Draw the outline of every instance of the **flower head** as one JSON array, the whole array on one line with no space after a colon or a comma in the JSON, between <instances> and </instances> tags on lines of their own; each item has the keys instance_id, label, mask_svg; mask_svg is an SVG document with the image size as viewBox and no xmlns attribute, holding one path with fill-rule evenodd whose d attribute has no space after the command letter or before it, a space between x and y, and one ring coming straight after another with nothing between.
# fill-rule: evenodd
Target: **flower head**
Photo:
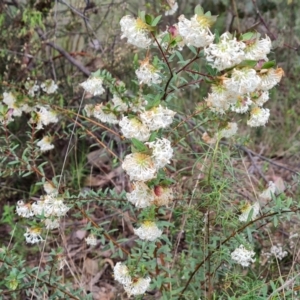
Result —
<instances>
[{"instance_id":1,"label":"flower head","mask_svg":"<svg viewBox=\"0 0 300 300\"><path fill-rule=\"evenodd\" d=\"M57 114L47 106L36 106L34 109L33 115L31 119L30 118L30 123L36 124L36 129L38 130L43 128L43 126L46 126L50 124L51 123L57 123L58 121Z\"/></svg>"},{"instance_id":2,"label":"flower head","mask_svg":"<svg viewBox=\"0 0 300 300\"><path fill-rule=\"evenodd\" d=\"M135 138L139 140L140 141L146 141L150 138L151 133L148 127L142 123L139 119L135 118L133 118L129 119L126 115L125 117L123 117L119 123L120 128L121 126L121 131L122 133L125 137L130 139Z\"/></svg>"},{"instance_id":3,"label":"flower head","mask_svg":"<svg viewBox=\"0 0 300 300\"><path fill-rule=\"evenodd\" d=\"M161 128L165 128L169 126L173 121L175 114L177 113L167 108L165 108L160 105L156 107L155 107L140 114L140 118L144 124L148 126L151 131L157 130Z\"/></svg>"},{"instance_id":4,"label":"flower head","mask_svg":"<svg viewBox=\"0 0 300 300\"><path fill-rule=\"evenodd\" d=\"M95 96L103 94L105 91L105 90L102 85L103 83L103 79L98 77L90 77L85 81L80 84L84 89L85 91Z\"/></svg>"},{"instance_id":5,"label":"flower head","mask_svg":"<svg viewBox=\"0 0 300 300\"><path fill-rule=\"evenodd\" d=\"M245 59L248 60L257 60L255 61L263 60L267 61L268 60L267 56L270 52L272 44L270 39L267 35L266 38L262 39L256 38L254 40L250 40L245 43L246 46L244 50L245 54Z\"/></svg>"},{"instance_id":6,"label":"flower head","mask_svg":"<svg viewBox=\"0 0 300 300\"><path fill-rule=\"evenodd\" d=\"M218 133L219 137L224 138L222 137L229 138L236 134L236 133L238 129L237 123L233 122L228 122L225 128L224 128Z\"/></svg>"},{"instance_id":7,"label":"flower head","mask_svg":"<svg viewBox=\"0 0 300 300\"><path fill-rule=\"evenodd\" d=\"M245 206L241 209L242 214L239 217L239 221L242 222L247 222L250 214L252 211L252 215L251 220L255 220L259 213L259 209L260 207L258 202L255 202L252 206L251 204L247 202Z\"/></svg>"},{"instance_id":8,"label":"flower head","mask_svg":"<svg viewBox=\"0 0 300 300\"><path fill-rule=\"evenodd\" d=\"M235 37L233 37L230 33L226 32L220 36L220 42L216 44L211 44L203 50L205 54L207 60L212 66L220 71L229 68L236 66L244 60L245 54L244 52L245 44L242 42L237 41Z\"/></svg>"},{"instance_id":9,"label":"flower head","mask_svg":"<svg viewBox=\"0 0 300 300\"><path fill-rule=\"evenodd\" d=\"M150 221L146 221L142 223L142 224L139 228L135 229L134 228L134 233L142 240L153 241L159 237L161 236L162 232L157 226L154 222Z\"/></svg>"},{"instance_id":10,"label":"flower head","mask_svg":"<svg viewBox=\"0 0 300 300\"><path fill-rule=\"evenodd\" d=\"M123 286L128 295L128 297L131 297L133 295L140 295L144 294L147 290L149 286L151 281L150 277L145 277L147 278L135 278L132 282L131 284Z\"/></svg>"},{"instance_id":11,"label":"flower head","mask_svg":"<svg viewBox=\"0 0 300 300\"><path fill-rule=\"evenodd\" d=\"M17 203L16 211L19 216L21 216L25 218L29 218L33 216L34 216L34 212L32 211L31 204L29 203L25 204L22 200L19 200Z\"/></svg>"},{"instance_id":12,"label":"flower head","mask_svg":"<svg viewBox=\"0 0 300 300\"><path fill-rule=\"evenodd\" d=\"M43 239L41 236L41 228L35 227L32 228L27 228L27 230L25 234L24 235L27 243L29 243L33 244L38 243L44 240Z\"/></svg>"},{"instance_id":13,"label":"flower head","mask_svg":"<svg viewBox=\"0 0 300 300\"><path fill-rule=\"evenodd\" d=\"M246 249L245 248L243 245L240 245L239 248L235 249L231 254L231 258L237 263L243 266L243 267L247 267L252 263L256 260L252 258L255 254L255 252L254 251L250 251Z\"/></svg>"},{"instance_id":14,"label":"flower head","mask_svg":"<svg viewBox=\"0 0 300 300\"><path fill-rule=\"evenodd\" d=\"M130 202L138 208L144 208L150 206L154 200L155 195L153 191L143 182L139 181L133 183L133 191L130 193L126 193L126 197L129 202Z\"/></svg>"},{"instance_id":15,"label":"flower head","mask_svg":"<svg viewBox=\"0 0 300 300\"><path fill-rule=\"evenodd\" d=\"M96 246L97 244L97 239L95 235L94 234L90 234L86 239L85 237L85 240L87 244L87 245Z\"/></svg>"},{"instance_id":16,"label":"flower head","mask_svg":"<svg viewBox=\"0 0 300 300\"><path fill-rule=\"evenodd\" d=\"M242 114L247 112L250 108L250 107L253 103L251 99L249 94L244 94L246 95L239 95L237 96L235 104L231 105L231 111Z\"/></svg>"},{"instance_id":17,"label":"flower head","mask_svg":"<svg viewBox=\"0 0 300 300\"><path fill-rule=\"evenodd\" d=\"M48 94L50 94L55 93L58 87L52 79L48 80L47 80L41 84L41 89Z\"/></svg>"},{"instance_id":18,"label":"flower head","mask_svg":"<svg viewBox=\"0 0 300 300\"><path fill-rule=\"evenodd\" d=\"M129 107L129 105L123 101L122 100L121 98L114 94L112 100L111 100L113 103L113 107L116 111L123 112L127 111Z\"/></svg>"},{"instance_id":19,"label":"flower head","mask_svg":"<svg viewBox=\"0 0 300 300\"><path fill-rule=\"evenodd\" d=\"M260 199L265 200L272 200L272 195L274 195L276 191L276 186L274 182L272 181L271 180L268 184L268 188L263 191L259 196Z\"/></svg>"},{"instance_id":20,"label":"flower head","mask_svg":"<svg viewBox=\"0 0 300 300\"><path fill-rule=\"evenodd\" d=\"M233 70L231 74L231 78L225 78L223 82L225 87L229 90L228 91L234 94L238 94L241 95L252 92L258 88L261 82L261 78L257 75L255 69L243 68L241 69L233 69Z\"/></svg>"},{"instance_id":21,"label":"flower head","mask_svg":"<svg viewBox=\"0 0 300 300\"><path fill-rule=\"evenodd\" d=\"M213 35L209 29L209 27L213 24L210 18L204 15L200 16L196 15L191 18L191 20L186 19L183 14L179 18L178 27L178 31L183 40L185 44L190 45L197 47L205 47L212 43L214 39L214 33Z\"/></svg>"},{"instance_id":22,"label":"flower head","mask_svg":"<svg viewBox=\"0 0 300 300\"><path fill-rule=\"evenodd\" d=\"M255 127L264 126L268 121L270 114L270 113L269 109L266 109L258 107L254 107L251 111L250 118L247 122L247 126L248 125L251 127Z\"/></svg>"},{"instance_id":23,"label":"flower head","mask_svg":"<svg viewBox=\"0 0 300 300\"><path fill-rule=\"evenodd\" d=\"M101 104L99 104L95 106L93 110L93 116L97 119L104 123L117 124L119 123L119 121L114 113L109 111L106 107Z\"/></svg>"},{"instance_id":24,"label":"flower head","mask_svg":"<svg viewBox=\"0 0 300 300\"><path fill-rule=\"evenodd\" d=\"M41 152L46 152L51 150L55 147L53 146L55 145L51 144L52 140L52 138L48 136L44 136L38 143L37 141L37 146L40 147Z\"/></svg>"},{"instance_id":25,"label":"flower head","mask_svg":"<svg viewBox=\"0 0 300 300\"><path fill-rule=\"evenodd\" d=\"M282 68L278 68L276 69L271 68L269 69L262 69L260 72L261 84L260 82L259 88L262 90L268 90L272 88L281 81L282 77L284 74L284 72Z\"/></svg>"},{"instance_id":26,"label":"flower head","mask_svg":"<svg viewBox=\"0 0 300 300\"><path fill-rule=\"evenodd\" d=\"M162 168L167 164L169 164L171 159L173 155L173 150L170 141L164 138L160 139L156 139L156 141L144 143L152 150L152 157L155 165L157 169Z\"/></svg>"},{"instance_id":27,"label":"flower head","mask_svg":"<svg viewBox=\"0 0 300 300\"><path fill-rule=\"evenodd\" d=\"M44 222L46 229L51 230L59 228L59 219L53 218L55 219L50 219L48 218L44 220Z\"/></svg>"},{"instance_id":28,"label":"flower head","mask_svg":"<svg viewBox=\"0 0 300 300\"><path fill-rule=\"evenodd\" d=\"M152 179L155 178L157 170L151 156L141 153L133 153L126 156L123 162L122 167L127 173L130 176L130 180L143 181L147 181Z\"/></svg>"},{"instance_id":29,"label":"flower head","mask_svg":"<svg viewBox=\"0 0 300 300\"><path fill-rule=\"evenodd\" d=\"M128 267L125 265L121 263L123 262L118 262L114 267L114 279L120 283L126 286L130 285L132 282L131 276L130 276Z\"/></svg>"},{"instance_id":30,"label":"flower head","mask_svg":"<svg viewBox=\"0 0 300 300\"><path fill-rule=\"evenodd\" d=\"M138 78L139 82L139 84L143 84L144 83L150 86L153 84L157 84L161 83L161 76L159 70L149 63L149 59L148 58L143 61L142 61L140 66L135 72Z\"/></svg>"},{"instance_id":31,"label":"flower head","mask_svg":"<svg viewBox=\"0 0 300 300\"><path fill-rule=\"evenodd\" d=\"M139 18L136 19L128 15L121 18L120 23L122 34L121 38L127 37L126 38L128 39L128 43L140 48L145 48L149 47L151 43L151 39L149 37L150 27Z\"/></svg>"}]
</instances>

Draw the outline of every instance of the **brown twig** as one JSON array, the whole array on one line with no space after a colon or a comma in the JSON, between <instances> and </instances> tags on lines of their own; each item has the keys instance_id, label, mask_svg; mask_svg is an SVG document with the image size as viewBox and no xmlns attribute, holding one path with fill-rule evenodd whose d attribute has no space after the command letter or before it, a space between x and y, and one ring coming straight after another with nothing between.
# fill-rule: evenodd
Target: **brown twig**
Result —
<instances>
[{"instance_id":1,"label":"brown twig","mask_svg":"<svg viewBox=\"0 0 300 300\"><path fill-rule=\"evenodd\" d=\"M41 29L37 29L37 32L39 36L45 43L47 45L56 50L62 55L72 64L76 67L84 74L88 77L91 73L88 69L81 64L75 59L66 51L61 47L60 46L53 43L54 42L47 41L47 40L44 33Z\"/></svg>"}]
</instances>

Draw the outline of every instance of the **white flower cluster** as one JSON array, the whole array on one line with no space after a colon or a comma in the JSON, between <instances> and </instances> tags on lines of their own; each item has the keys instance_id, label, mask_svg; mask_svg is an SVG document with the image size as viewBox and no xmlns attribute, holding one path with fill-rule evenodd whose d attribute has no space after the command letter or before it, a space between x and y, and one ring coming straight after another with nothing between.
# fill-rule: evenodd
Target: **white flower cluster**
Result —
<instances>
[{"instance_id":1,"label":"white flower cluster","mask_svg":"<svg viewBox=\"0 0 300 300\"><path fill-rule=\"evenodd\" d=\"M269 181L268 186L268 188L263 191L259 196L260 199L267 201L272 200L272 195L274 195L276 191L276 186L274 182L273 181Z\"/></svg>"},{"instance_id":2,"label":"white flower cluster","mask_svg":"<svg viewBox=\"0 0 300 300\"><path fill-rule=\"evenodd\" d=\"M283 250L282 245L280 244L275 245L271 246L270 251L271 252L263 252L262 255L267 257L269 260L272 257L274 257L279 260L281 260L288 255L288 252Z\"/></svg>"},{"instance_id":3,"label":"white flower cluster","mask_svg":"<svg viewBox=\"0 0 300 300\"><path fill-rule=\"evenodd\" d=\"M57 123L58 121L57 114L47 106L43 106L37 105L39 106L34 107L33 111L33 115L29 122L36 125L36 129L38 130L43 129L43 128L51 123Z\"/></svg>"},{"instance_id":4,"label":"white flower cluster","mask_svg":"<svg viewBox=\"0 0 300 300\"><path fill-rule=\"evenodd\" d=\"M231 258L237 263L244 267L248 267L251 263L255 262L255 259L251 258L256 255L254 251L247 250L243 245L240 245L238 249L237 247L231 254Z\"/></svg>"},{"instance_id":5,"label":"white flower cluster","mask_svg":"<svg viewBox=\"0 0 300 300\"><path fill-rule=\"evenodd\" d=\"M140 48L145 48L149 47L151 43L151 39L149 38L149 34L150 30L149 26L145 23L139 18L136 19L128 15L121 18L120 22L122 34L121 38L127 37L126 38L128 39L128 43Z\"/></svg>"},{"instance_id":6,"label":"white flower cluster","mask_svg":"<svg viewBox=\"0 0 300 300\"><path fill-rule=\"evenodd\" d=\"M42 152L46 152L51 150L55 147L53 146L55 145L51 144L52 140L52 138L48 136L44 136L41 140L37 142L37 146L39 146L41 151Z\"/></svg>"},{"instance_id":7,"label":"white flower cluster","mask_svg":"<svg viewBox=\"0 0 300 300\"><path fill-rule=\"evenodd\" d=\"M87 244L88 245L92 246L96 246L97 244L97 239L95 235L94 234L90 234L86 239L85 237L85 240Z\"/></svg>"},{"instance_id":8,"label":"white flower cluster","mask_svg":"<svg viewBox=\"0 0 300 300\"><path fill-rule=\"evenodd\" d=\"M45 228L50 230L55 229L59 227L59 218L66 215L66 214L70 208L63 203L63 199L59 196L56 188L49 183L44 183L44 189L47 194L41 197L41 200L33 203L33 204L29 203L25 204L22 200L18 201L16 211L18 215L25 218L29 218L35 216L42 216L46 218L44 220ZM34 243L42 241L41 235L41 228L34 228L32 229L27 229L27 231L24 235L28 243Z\"/></svg>"},{"instance_id":9,"label":"white flower cluster","mask_svg":"<svg viewBox=\"0 0 300 300\"><path fill-rule=\"evenodd\" d=\"M25 238L27 243L29 243L33 244L38 243L44 240L43 239L41 236L41 228L35 227L32 228L27 228L26 233L24 235Z\"/></svg>"},{"instance_id":10,"label":"white flower cluster","mask_svg":"<svg viewBox=\"0 0 300 300\"><path fill-rule=\"evenodd\" d=\"M212 24L207 16L203 15L194 15L190 20L186 19L184 15L179 16L178 31L183 40L186 45L191 45L197 47L205 47L212 43L214 39L214 34L212 34L209 28Z\"/></svg>"},{"instance_id":11,"label":"white flower cluster","mask_svg":"<svg viewBox=\"0 0 300 300\"><path fill-rule=\"evenodd\" d=\"M105 90L102 85L103 83L103 82L102 78L96 77L90 77L85 81L80 84L80 86L82 86L85 91L95 96L103 94L105 91Z\"/></svg>"},{"instance_id":12,"label":"white flower cluster","mask_svg":"<svg viewBox=\"0 0 300 300\"><path fill-rule=\"evenodd\" d=\"M250 220L248 221L254 220L256 219L259 213L259 211L260 207L258 202L255 202L252 206L251 204L247 202L245 206L241 211L242 213L239 217L239 221L243 222L247 222L250 214L252 211L252 216Z\"/></svg>"},{"instance_id":13,"label":"white flower cluster","mask_svg":"<svg viewBox=\"0 0 300 300\"><path fill-rule=\"evenodd\" d=\"M150 221L146 221L142 223L142 224L139 228L135 229L134 228L134 232L141 240L152 241L153 241L161 236L162 232L157 226L155 223L155 222Z\"/></svg>"},{"instance_id":14,"label":"white flower cluster","mask_svg":"<svg viewBox=\"0 0 300 300\"><path fill-rule=\"evenodd\" d=\"M25 88L27 89L28 93L29 96L33 97L41 90L48 94L52 94L56 92L58 88L57 84L51 79L46 80L40 84L37 83L39 82L32 80L29 79L31 78L28 78L25 84Z\"/></svg>"},{"instance_id":15,"label":"white flower cluster","mask_svg":"<svg viewBox=\"0 0 300 300\"><path fill-rule=\"evenodd\" d=\"M173 197L173 192L171 188L160 186L155 186L154 189L150 189L145 183L141 181L133 182L133 191L130 193L126 193L127 200L138 208L145 208L152 205L161 206L166 206L170 204L173 200L174 196Z\"/></svg>"},{"instance_id":16,"label":"white flower cluster","mask_svg":"<svg viewBox=\"0 0 300 300\"><path fill-rule=\"evenodd\" d=\"M115 280L122 284L129 297L137 295L141 295L145 293L149 287L151 281L150 277L142 278L135 278L133 280L131 276L130 276L128 267L120 262L119 262L115 265L114 270L114 276Z\"/></svg>"},{"instance_id":17,"label":"white flower cluster","mask_svg":"<svg viewBox=\"0 0 300 300\"><path fill-rule=\"evenodd\" d=\"M147 60L142 61L140 66L135 72L138 78L139 82L139 84L146 84L149 86L151 86L153 84L157 84L161 83L161 76L158 69L157 69L152 65L149 63L149 59L145 59Z\"/></svg>"}]
</instances>

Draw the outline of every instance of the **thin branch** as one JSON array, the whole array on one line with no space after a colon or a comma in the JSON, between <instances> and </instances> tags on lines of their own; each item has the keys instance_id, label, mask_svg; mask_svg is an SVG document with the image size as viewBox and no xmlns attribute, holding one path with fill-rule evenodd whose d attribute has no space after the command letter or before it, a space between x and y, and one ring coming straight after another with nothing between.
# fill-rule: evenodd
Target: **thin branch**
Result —
<instances>
[{"instance_id":1,"label":"thin branch","mask_svg":"<svg viewBox=\"0 0 300 300\"><path fill-rule=\"evenodd\" d=\"M37 29L37 32L40 38L44 41L45 41L45 44L51 47L56 50L62 55L72 64L75 66L83 73L88 77L91 73L88 69L81 64L75 59L67 52L61 47L57 45L52 42L48 41L47 40L44 33L43 33L41 29Z\"/></svg>"}]
</instances>

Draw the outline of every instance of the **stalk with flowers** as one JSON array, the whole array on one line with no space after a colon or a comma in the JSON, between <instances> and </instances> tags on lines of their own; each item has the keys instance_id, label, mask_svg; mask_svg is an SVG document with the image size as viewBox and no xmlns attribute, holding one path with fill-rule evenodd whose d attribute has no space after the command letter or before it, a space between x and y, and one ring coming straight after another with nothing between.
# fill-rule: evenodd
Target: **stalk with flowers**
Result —
<instances>
[{"instance_id":1,"label":"stalk with flowers","mask_svg":"<svg viewBox=\"0 0 300 300\"><path fill-rule=\"evenodd\" d=\"M126 191L125 198L137 214L138 227L132 229L137 238L134 248L126 249L110 235L102 232L100 226L92 222L89 228L92 232L85 240L88 245L97 246L97 237L102 235L120 250L120 260L113 266L113 277L123 288L129 298L158 290L162 299L187 299L195 294L212 298L212 277L217 275L218 269L222 267L224 276L228 263L249 267L256 261L255 252L252 248L252 228L256 221L263 219L260 215L262 202L271 202L277 192L272 181L268 188L258 196L258 202L246 203L233 226L227 225L231 232L229 236L216 235L213 239L209 232L214 228L218 228L222 222L218 219L222 212L215 217L211 216L218 210L224 209L218 194L222 187L218 185L219 178L215 178L212 169L222 139L230 139L239 132L237 122L247 117L246 124L251 127L266 126L270 115L269 109L264 107L269 98L269 91L279 83L284 73L281 68L275 68L275 62L267 60L272 46L269 36L262 38L259 33L249 32L239 35L226 32L218 36L212 29L217 17L197 6L191 19L181 15L176 23L161 32L159 26L161 16L156 17L140 12L138 17L124 16L120 21L122 36L130 44L147 52L135 72L139 91L135 94L130 93L122 81L115 79L107 70L99 70L79 85L90 97L98 97L109 91L110 99L106 103L88 104L84 105L82 119L95 120L113 128L111 132L122 136L120 142L129 143L128 153L120 159L122 168L130 182L130 190ZM202 135L208 154L212 153L203 191L207 192L205 205L201 206L203 211L202 230L194 229L198 238L207 245L203 252L196 250L194 256L182 251L182 257L175 256L173 264L171 258L176 251L170 232L179 224L160 220L171 207L176 212L176 206L184 205L174 199L175 181L172 177L172 160L176 152L176 146L181 140L172 130L177 119L173 103L176 99L177 92L183 89L194 88L205 81L210 87L207 97L195 105L195 111L192 116L200 116L205 126ZM28 244L46 242L41 233L59 228L62 221L73 208L78 209L85 217L90 218L78 203L66 203L67 192L60 190L61 179L47 179L44 175L42 181L45 194L37 201L26 203L22 200L17 203L16 211L19 216L25 218L35 218L38 226L28 227L24 236ZM61 116L46 105L37 105L21 100L12 92L4 92L1 122L4 127L23 113L31 116L29 122L35 133L49 125L58 123L65 112L60 111ZM50 79L40 84L29 80L26 85L30 98L41 92L53 94L58 86ZM53 151L52 137L46 134L41 140L33 142L41 152ZM192 284L194 278L202 267L207 274L199 274L200 287ZM194 185L193 195L197 189L201 175ZM198 214L191 207L189 202L189 213ZM177 261L182 269L173 267ZM35 167L40 170L42 166L28 166L29 169ZM243 230L247 230L248 238L242 234ZM174 5L167 15L176 10ZM215 122L218 126L209 126Z\"/></svg>"}]
</instances>

